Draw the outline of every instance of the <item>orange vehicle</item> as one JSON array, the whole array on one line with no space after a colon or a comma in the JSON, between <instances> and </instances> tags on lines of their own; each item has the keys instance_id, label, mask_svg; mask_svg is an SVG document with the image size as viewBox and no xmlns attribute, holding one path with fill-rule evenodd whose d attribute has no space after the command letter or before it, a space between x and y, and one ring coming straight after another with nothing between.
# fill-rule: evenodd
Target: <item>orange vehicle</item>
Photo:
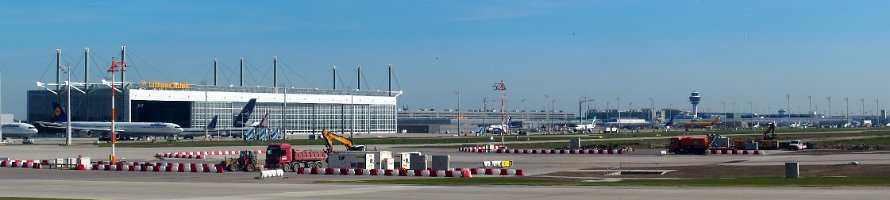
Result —
<instances>
[{"instance_id":1,"label":"orange vehicle","mask_svg":"<svg viewBox=\"0 0 890 200\"><path fill-rule=\"evenodd\" d=\"M669 149L668 151L675 154L705 154L709 146L708 136L681 136L679 137L675 137L670 139Z\"/></svg>"}]
</instances>

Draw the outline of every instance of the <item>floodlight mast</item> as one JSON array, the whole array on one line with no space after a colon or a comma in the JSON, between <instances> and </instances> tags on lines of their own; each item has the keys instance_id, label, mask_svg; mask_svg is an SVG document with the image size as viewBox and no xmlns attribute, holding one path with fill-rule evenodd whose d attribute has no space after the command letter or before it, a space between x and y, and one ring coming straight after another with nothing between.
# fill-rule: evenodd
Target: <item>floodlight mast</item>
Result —
<instances>
[{"instance_id":1,"label":"floodlight mast","mask_svg":"<svg viewBox=\"0 0 890 200\"><path fill-rule=\"evenodd\" d=\"M113 56L112 63L111 67L106 71L111 73L111 83L107 84L111 89L110 94L111 92L111 126L110 131L111 135L110 137L112 150L109 156L110 161L112 164L116 163L116 150L115 146L116 142L115 121L115 92L114 81L114 72L120 71L124 70L125 63L122 61L118 62ZM123 81L122 84L123 87Z\"/></svg>"}]
</instances>

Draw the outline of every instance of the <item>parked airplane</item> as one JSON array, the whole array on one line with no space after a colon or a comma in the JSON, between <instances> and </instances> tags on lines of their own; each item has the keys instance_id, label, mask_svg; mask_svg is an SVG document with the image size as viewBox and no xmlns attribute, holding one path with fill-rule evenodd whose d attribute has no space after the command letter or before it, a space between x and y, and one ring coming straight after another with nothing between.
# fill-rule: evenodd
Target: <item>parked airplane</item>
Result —
<instances>
[{"instance_id":1,"label":"parked airplane","mask_svg":"<svg viewBox=\"0 0 890 200\"><path fill-rule=\"evenodd\" d=\"M214 132L216 132L216 128L218 121L218 116L214 116L209 123L205 127L201 128L183 128L183 132L179 135L182 137L186 139L194 139L195 136L203 136L206 134L210 134Z\"/></svg>"},{"instance_id":2,"label":"parked airplane","mask_svg":"<svg viewBox=\"0 0 890 200\"><path fill-rule=\"evenodd\" d=\"M688 131L692 128L700 127L703 128L707 128L712 127L720 123L720 116L716 116L715 120L709 121L696 121L684 123L682 126L684 127L686 131Z\"/></svg>"},{"instance_id":3,"label":"parked airplane","mask_svg":"<svg viewBox=\"0 0 890 200\"><path fill-rule=\"evenodd\" d=\"M32 125L25 123L11 122L9 123L2 123L2 133L3 139L8 138L21 138L26 139L35 136L39 131Z\"/></svg>"},{"instance_id":4,"label":"parked airplane","mask_svg":"<svg viewBox=\"0 0 890 200\"><path fill-rule=\"evenodd\" d=\"M579 124L575 125L572 129L573 132L593 132L593 128L594 130L596 127L596 116L594 116L593 120L592 118L591 124Z\"/></svg>"},{"instance_id":5,"label":"parked airplane","mask_svg":"<svg viewBox=\"0 0 890 200\"><path fill-rule=\"evenodd\" d=\"M674 117L676 116L671 116L671 118L664 124L657 127L663 129L665 130L663 131L669 131L674 124Z\"/></svg>"},{"instance_id":6,"label":"parked airplane","mask_svg":"<svg viewBox=\"0 0 890 200\"><path fill-rule=\"evenodd\" d=\"M177 137L183 130L179 125L171 123L157 122L115 122L115 133L118 138L127 138L153 136L162 137ZM102 141L111 139L110 133L111 131L111 122L75 121L71 121L71 127L78 137L93 137L98 136ZM47 128L56 129L65 129L68 123L66 119L67 115L58 102L53 102L53 105L55 118L54 122L38 122L36 123Z\"/></svg>"},{"instance_id":7,"label":"parked airplane","mask_svg":"<svg viewBox=\"0 0 890 200\"><path fill-rule=\"evenodd\" d=\"M251 115L255 107L256 102L256 98L254 98L249 100L243 109L237 114L232 116L233 122L231 127L226 127L218 128L217 116L214 116L210 123L207 127L201 128L188 128L184 130L183 138L193 138L196 136L203 136L207 132L219 133L220 135L225 136L240 137L242 132L246 132L258 126L262 125L268 115L268 112L262 121L248 124Z\"/></svg>"}]
</instances>

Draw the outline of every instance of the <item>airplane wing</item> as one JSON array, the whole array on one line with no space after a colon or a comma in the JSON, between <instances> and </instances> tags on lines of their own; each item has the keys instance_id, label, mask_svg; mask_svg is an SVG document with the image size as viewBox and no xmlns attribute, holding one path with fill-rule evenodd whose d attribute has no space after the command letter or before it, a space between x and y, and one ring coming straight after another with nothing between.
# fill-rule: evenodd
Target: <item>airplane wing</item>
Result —
<instances>
[{"instance_id":1,"label":"airplane wing","mask_svg":"<svg viewBox=\"0 0 890 200\"><path fill-rule=\"evenodd\" d=\"M59 123L45 122L35 122L35 124L37 124L45 128L56 129L66 129L67 127ZM109 128L102 128L82 127L72 126L72 131L76 132L79 131L83 130L90 131L105 132L109 132L112 130ZM113 131L118 132L126 132L126 130L124 129L116 129Z\"/></svg>"}]
</instances>

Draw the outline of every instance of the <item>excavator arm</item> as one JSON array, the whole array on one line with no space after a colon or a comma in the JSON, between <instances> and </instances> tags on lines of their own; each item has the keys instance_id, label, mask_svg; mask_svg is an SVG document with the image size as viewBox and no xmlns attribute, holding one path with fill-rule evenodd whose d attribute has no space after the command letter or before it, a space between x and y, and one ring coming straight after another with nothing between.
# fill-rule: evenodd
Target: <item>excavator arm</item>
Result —
<instances>
[{"instance_id":1,"label":"excavator arm","mask_svg":"<svg viewBox=\"0 0 890 200\"><path fill-rule=\"evenodd\" d=\"M347 138L338 135L325 130L323 130L322 134L326 141L326 145L328 153L329 152L333 152L333 141L335 140L343 144L347 149L349 151L357 150L358 151L364 151L364 146L362 145L354 145L352 141Z\"/></svg>"},{"instance_id":2,"label":"excavator arm","mask_svg":"<svg viewBox=\"0 0 890 200\"><path fill-rule=\"evenodd\" d=\"M763 133L763 138L767 140L774 139L776 139L775 128L775 123L770 123L766 129Z\"/></svg>"}]
</instances>

